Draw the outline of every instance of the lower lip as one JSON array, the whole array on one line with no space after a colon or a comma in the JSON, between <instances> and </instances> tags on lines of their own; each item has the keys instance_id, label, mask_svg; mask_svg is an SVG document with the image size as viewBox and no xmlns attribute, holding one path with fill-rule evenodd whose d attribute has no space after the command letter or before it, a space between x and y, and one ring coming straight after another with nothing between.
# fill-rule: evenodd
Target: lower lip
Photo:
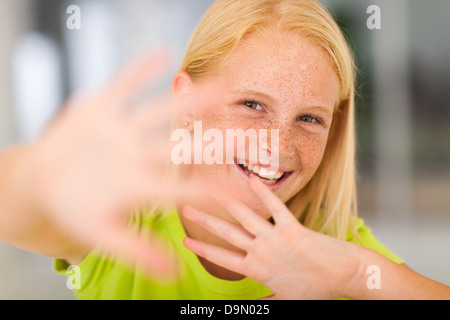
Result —
<instances>
[{"instance_id":1,"label":"lower lip","mask_svg":"<svg viewBox=\"0 0 450 320\"><path fill-rule=\"evenodd\" d=\"M273 184L269 184L265 183L265 185L271 189L275 189L279 188L282 183L293 173L291 172L285 172L281 178L277 182ZM248 181L250 178L250 177L237 163L235 159L235 165L240 174ZM263 179L258 178L258 179L264 183Z\"/></svg>"}]
</instances>

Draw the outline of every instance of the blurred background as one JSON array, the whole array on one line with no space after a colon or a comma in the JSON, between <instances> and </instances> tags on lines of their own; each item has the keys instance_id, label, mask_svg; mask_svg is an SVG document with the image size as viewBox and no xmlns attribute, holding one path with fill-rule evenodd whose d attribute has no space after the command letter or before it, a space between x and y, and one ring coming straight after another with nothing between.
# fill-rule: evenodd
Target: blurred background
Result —
<instances>
[{"instance_id":1,"label":"blurred background","mask_svg":"<svg viewBox=\"0 0 450 320\"><path fill-rule=\"evenodd\" d=\"M354 51L358 66L357 109L359 176L358 184L360 215L384 244L406 260L408 265L425 276L450 285L450 21L450 2L445 0L322 0L343 29ZM34 139L62 104L72 93L94 88L102 84L130 59L160 46L170 47L175 58L171 75L176 73L192 30L214 0L1 0L0 6L0 151L16 143ZM0 241L0 299L73 299L73 295L66 285L66 278L53 272L52 259L25 252ZM367 10L372 4L380 7L381 29L370 29L366 22L376 12Z\"/></svg>"}]
</instances>

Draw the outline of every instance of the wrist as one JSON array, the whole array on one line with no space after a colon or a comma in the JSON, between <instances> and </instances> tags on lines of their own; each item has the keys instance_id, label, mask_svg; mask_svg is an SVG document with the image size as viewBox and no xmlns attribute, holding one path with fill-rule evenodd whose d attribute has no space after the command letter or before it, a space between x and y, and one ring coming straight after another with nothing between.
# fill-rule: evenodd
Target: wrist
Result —
<instances>
[{"instance_id":1,"label":"wrist","mask_svg":"<svg viewBox=\"0 0 450 320\"><path fill-rule=\"evenodd\" d=\"M341 291L341 297L352 299L366 299L369 290L367 285L369 276L368 271L369 266L373 265L377 265L376 260L376 256L373 251L354 244L351 244L352 264L348 267L349 273L347 279L348 279L343 285Z\"/></svg>"},{"instance_id":2,"label":"wrist","mask_svg":"<svg viewBox=\"0 0 450 320\"><path fill-rule=\"evenodd\" d=\"M40 208L36 194L36 189L39 189L38 182L35 176L35 167L33 163L34 147L31 145L20 146L14 160L15 165L12 167L11 174L11 189L10 198L12 211L18 216L23 217L22 221L24 222L20 230L23 232L29 233L31 229L35 228L42 223L43 217L39 214L43 211Z\"/></svg>"}]
</instances>

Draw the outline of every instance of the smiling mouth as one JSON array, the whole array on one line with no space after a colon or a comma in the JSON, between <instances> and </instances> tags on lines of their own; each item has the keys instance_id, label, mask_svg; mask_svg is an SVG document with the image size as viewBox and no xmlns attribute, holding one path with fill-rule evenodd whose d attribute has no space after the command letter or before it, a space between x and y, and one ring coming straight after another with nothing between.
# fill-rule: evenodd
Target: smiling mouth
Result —
<instances>
[{"instance_id":1,"label":"smiling mouth","mask_svg":"<svg viewBox=\"0 0 450 320\"><path fill-rule=\"evenodd\" d=\"M273 186L279 184L283 181L287 179L287 177L293 172L274 171L264 167L257 165L251 165L245 161L239 160L234 163L240 168L241 172L242 171L249 177L256 177L260 179L265 184Z\"/></svg>"}]
</instances>

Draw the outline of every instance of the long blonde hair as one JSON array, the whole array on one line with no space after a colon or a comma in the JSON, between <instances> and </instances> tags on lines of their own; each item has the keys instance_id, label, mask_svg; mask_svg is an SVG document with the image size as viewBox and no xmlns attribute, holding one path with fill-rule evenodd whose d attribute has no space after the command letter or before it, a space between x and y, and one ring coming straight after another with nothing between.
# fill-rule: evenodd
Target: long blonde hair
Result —
<instances>
[{"instance_id":1,"label":"long blonde hair","mask_svg":"<svg viewBox=\"0 0 450 320\"><path fill-rule=\"evenodd\" d=\"M242 41L253 32L268 30L296 33L326 50L340 82L340 91L326 148L321 164L310 182L295 196L287 204L292 213L308 228L342 239L346 237L349 231L355 234L357 211L355 152L354 99L354 88L355 70L353 58L345 38L332 17L317 0L218 0L211 6L197 26L188 45L182 65L181 70L187 72L193 81L220 71L225 61Z\"/></svg>"}]
</instances>

